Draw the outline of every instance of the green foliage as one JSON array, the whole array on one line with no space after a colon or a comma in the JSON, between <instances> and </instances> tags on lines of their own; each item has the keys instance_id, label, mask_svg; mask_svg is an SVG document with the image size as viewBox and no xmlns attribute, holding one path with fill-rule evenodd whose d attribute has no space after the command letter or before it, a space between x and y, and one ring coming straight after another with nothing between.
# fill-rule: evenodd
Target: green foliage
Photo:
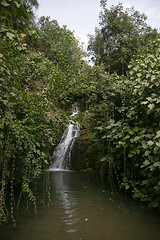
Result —
<instances>
[{"instance_id":1,"label":"green foliage","mask_svg":"<svg viewBox=\"0 0 160 240\"><path fill-rule=\"evenodd\" d=\"M59 69L41 53L28 51L28 39L33 35L34 37L36 33L32 27L30 9L26 1L1 1L2 9L2 14L3 18L1 32L1 43L0 61L1 65L0 70L0 124L0 222L7 222L10 218L15 225L14 213L15 211L15 205L19 206L19 201L14 196L17 185L21 185L20 196L20 200L22 193L27 197L27 205L31 203L36 207L36 199L32 190L32 182L41 175L42 171L49 165L51 158L51 150L57 141L62 129L67 121L66 114L61 111L57 111L56 106L53 102L54 101L53 90L55 86L55 79L58 74ZM9 19L8 14L12 7L15 12L12 16L16 19ZM7 196L9 198L10 206L6 200ZM26 15L21 14L21 10L26 13ZM20 24L19 20L22 20L22 27ZM23 16L26 21L24 25Z\"/></svg>"},{"instance_id":2,"label":"green foliage","mask_svg":"<svg viewBox=\"0 0 160 240\"><path fill-rule=\"evenodd\" d=\"M22 32L26 34L32 31L33 26L32 21L33 23L33 18L34 16L31 8L27 0L18 0L14 1L8 0L1 0L0 6L1 8L1 13L0 17L1 23L1 28L8 29L13 29L19 32L19 33Z\"/></svg>"},{"instance_id":3,"label":"green foliage","mask_svg":"<svg viewBox=\"0 0 160 240\"><path fill-rule=\"evenodd\" d=\"M40 34L40 38L37 46L40 50L40 51L44 52L47 57L51 60L57 63L60 68L67 74L71 72L71 74L76 73L79 67L79 65L80 61L83 56L84 53L82 51L78 46L78 42L75 38L73 34L70 30L68 30L66 26L60 27L57 21L55 20L50 21L50 17L41 17L38 22L38 25Z\"/></svg>"},{"instance_id":4,"label":"green foliage","mask_svg":"<svg viewBox=\"0 0 160 240\"><path fill-rule=\"evenodd\" d=\"M90 115L91 125L96 137L95 139L103 146L105 158L105 162L110 157L112 165L113 174L117 177L118 175L118 181L121 187L131 191L134 198L139 198L140 200L148 202L150 207L160 207L160 193L159 189L160 173L160 132L159 128L160 108L159 87L160 83L159 79L160 69L160 55L159 38L148 45L145 51L137 54L130 64L127 77L111 76L101 72L97 81L96 89L92 95L90 101L93 105L90 106L91 111Z\"/></svg>"},{"instance_id":5,"label":"green foliage","mask_svg":"<svg viewBox=\"0 0 160 240\"><path fill-rule=\"evenodd\" d=\"M106 1L101 1L102 10L100 13L100 17L99 28L96 28L94 36L90 36L89 46L88 49L93 60L96 65L104 64L105 70L111 73L117 72L119 74L126 74L127 69L130 61L133 55L137 53L137 51L142 49L147 43L150 39L152 39L158 35L157 30L150 27L146 24L147 17L139 12L134 10L134 8L124 10L121 3L116 6L112 6L110 9L106 8Z\"/></svg>"},{"instance_id":6,"label":"green foliage","mask_svg":"<svg viewBox=\"0 0 160 240\"><path fill-rule=\"evenodd\" d=\"M1 94L2 98L0 102L1 106L0 130L1 138L0 144L1 148L1 155L0 168L2 172L1 179L1 185L6 189L12 177L12 164L14 160L14 179L13 188L15 188L16 184L21 183L23 191L27 193L29 200L35 204L35 199L29 186L32 181L41 174L43 169L47 167L50 161L50 152L57 140L57 137L60 133L67 119L63 113L57 113L52 101L53 100L52 91L54 80L52 78L52 65L42 54L36 53L26 53L13 59L16 60L16 68L14 68L14 79L12 74L8 75L3 74L3 78L1 80ZM13 70L14 63L10 62L10 69L7 61L7 71ZM2 210L6 205L2 202L1 202ZM4 202L4 195L2 199Z\"/></svg>"},{"instance_id":7,"label":"green foliage","mask_svg":"<svg viewBox=\"0 0 160 240\"><path fill-rule=\"evenodd\" d=\"M94 53L97 66L91 67L81 59L85 56L73 34L66 26L60 27L56 20L50 21L48 17L41 17L38 23L39 33L38 45L36 45L37 31L33 26L33 14L31 6L37 6L37 1L17 0L18 1L2 0L0 4L2 11L0 18L2 25L0 31L1 35L0 68L0 185L0 222L6 222L10 218L15 225L14 215L15 205L19 206L21 195L27 196L27 210L30 203L34 205L36 212L36 198L32 190L32 184L49 164L51 150L56 143L64 126L68 122L67 112L61 111L60 106L67 108L74 102L78 102L82 110L86 110L84 122L89 125L94 144L90 148L92 161L90 165L94 166L93 154L101 150L99 155L102 162L106 162L110 172L111 181L116 178L120 187L131 192L134 198L148 202L149 206L159 208L160 202L160 131L159 127L160 109L159 87L160 63L160 54L159 39L148 41L157 35L157 31L150 28L145 23L146 17L133 9L124 11L121 4L108 10L105 0L101 1L102 11L100 17L101 28L96 30L96 36L90 38L90 50ZM43 198L43 202L50 201L48 174L43 184L48 193ZM19 200L15 200L15 188L20 185L20 191ZM116 71L127 76L118 76L116 73L109 75ZM10 206L7 205L6 197L9 198ZM36 46L41 52L36 51L32 46Z\"/></svg>"},{"instance_id":8,"label":"green foliage","mask_svg":"<svg viewBox=\"0 0 160 240\"><path fill-rule=\"evenodd\" d=\"M54 77L54 84L53 95L56 96L57 101L63 105L70 104L75 101L76 101L75 97L78 90L78 86L83 80L79 78L79 73L84 63L82 59L85 54L79 46L78 43L73 34L70 30L68 30L66 26L60 27L56 20L51 21L49 17L41 17L38 22L38 26L40 35L40 37L38 41L37 48L45 54L48 58L54 62L54 69L53 73Z\"/></svg>"}]
</instances>

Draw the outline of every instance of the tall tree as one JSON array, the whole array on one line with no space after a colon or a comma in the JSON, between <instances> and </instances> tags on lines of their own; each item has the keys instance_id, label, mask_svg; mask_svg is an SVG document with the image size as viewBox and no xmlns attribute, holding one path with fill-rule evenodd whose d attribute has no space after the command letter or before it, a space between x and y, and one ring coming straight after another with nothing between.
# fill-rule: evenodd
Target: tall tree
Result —
<instances>
[{"instance_id":1,"label":"tall tree","mask_svg":"<svg viewBox=\"0 0 160 240\"><path fill-rule=\"evenodd\" d=\"M95 35L90 36L89 45L88 49L93 61L97 65L103 63L107 71L111 73L116 72L119 74L125 74L129 63L132 57L137 51L142 49L145 46L149 39L155 38L158 34L156 29L152 29L151 27L147 25L146 20L147 18L145 14L142 14L134 9L133 7L129 9L124 10L121 3L116 6L112 6L110 9L106 8L106 1L101 1L101 5L102 9L99 16L99 28L96 28Z\"/></svg>"},{"instance_id":2,"label":"tall tree","mask_svg":"<svg viewBox=\"0 0 160 240\"><path fill-rule=\"evenodd\" d=\"M69 31L66 26L60 27L57 21L56 20L52 20L51 21L49 17L42 17L39 19L38 26L40 34L40 38L37 46L40 50L40 51L44 52L47 57L51 60L57 63L61 68L64 71L68 70L71 66L76 68L84 54L78 45L78 41L75 38L73 32Z\"/></svg>"},{"instance_id":3,"label":"tall tree","mask_svg":"<svg viewBox=\"0 0 160 240\"><path fill-rule=\"evenodd\" d=\"M39 4L37 0L18 0L14 1L6 0L5 1L1 1L0 6L1 10L1 14L0 18L1 22L2 25L6 25L14 28L18 31L28 27L32 21L33 24L34 14L32 10L33 7L38 8Z\"/></svg>"},{"instance_id":4,"label":"tall tree","mask_svg":"<svg viewBox=\"0 0 160 240\"><path fill-rule=\"evenodd\" d=\"M36 8L38 8L39 4L37 0L28 0L28 3L32 6Z\"/></svg>"}]
</instances>

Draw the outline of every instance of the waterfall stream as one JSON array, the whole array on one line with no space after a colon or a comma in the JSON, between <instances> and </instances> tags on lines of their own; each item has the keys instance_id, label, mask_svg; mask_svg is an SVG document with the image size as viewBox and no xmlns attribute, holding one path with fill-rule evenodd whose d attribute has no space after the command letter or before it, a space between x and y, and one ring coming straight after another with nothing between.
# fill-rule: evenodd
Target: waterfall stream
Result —
<instances>
[{"instance_id":1,"label":"waterfall stream","mask_svg":"<svg viewBox=\"0 0 160 240\"><path fill-rule=\"evenodd\" d=\"M155 240L160 239L160 219L158 214L153 213L137 202L134 202L126 196L118 195L106 188L106 190L102 189L100 180L98 175L92 172L74 171L70 171L70 164L72 148L76 139L80 133L80 128L75 124L74 116L78 113L78 109L74 107L70 122L65 131L60 142L53 153L53 163L49 170L50 172L44 175L36 181L34 188L36 193L38 214L31 212L30 216L24 214L24 209L26 209L26 201L22 198L21 202L20 213L17 219L17 226L15 229L12 224L0 225L0 240L50 240L52 239L57 240L83 240L130 240Z\"/></svg>"},{"instance_id":2,"label":"waterfall stream","mask_svg":"<svg viewBox=\"0 0 160 240\"><path fill-rule=\"evenodd\" d=\"M73 148L75 140L79 135L80 134L80 130L79 126L75 124L73 120L70 120L69 124L65 130L62 137L60 142L56 148L53 154L53 163L49 169L49 171L70 170L70 165L72 148ZM78 114L79 111L77 107L73 105L72 107L73 111L71 115L71 118Z\"/></svg>"}]
</instances>

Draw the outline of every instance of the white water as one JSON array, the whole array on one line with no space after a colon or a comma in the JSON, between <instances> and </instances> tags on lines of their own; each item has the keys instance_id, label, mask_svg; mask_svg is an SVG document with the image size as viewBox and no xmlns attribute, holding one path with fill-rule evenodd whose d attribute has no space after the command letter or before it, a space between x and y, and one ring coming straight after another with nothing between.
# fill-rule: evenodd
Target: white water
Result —
<instances>
[{"instance_id":1,"label":"white water","mask_svg":"<svg viewBox=\"0 0 160 240\"><path fill-rule=\"evenodd\" d=\"M60 142L56 148L53 154L53 163L49 169L49 171L55 171L66 170L70 170L71 154L74 143L76 138L79 136L80 132L80 128L75 124L73 120L70 120L70 122L63 134L62 138ZM72 118L79 112L77 107L73 106L73 112L71 115Z\"/></svg>"}]
</instances>

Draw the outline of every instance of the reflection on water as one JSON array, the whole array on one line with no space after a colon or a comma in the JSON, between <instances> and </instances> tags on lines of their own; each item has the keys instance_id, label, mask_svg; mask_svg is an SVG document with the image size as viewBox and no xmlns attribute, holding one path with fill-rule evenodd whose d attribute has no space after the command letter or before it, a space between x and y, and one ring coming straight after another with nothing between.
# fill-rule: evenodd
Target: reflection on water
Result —
<instances>
[{"instance_id":1,"label":"reflection on water","mask_svg":"<svg viewBox=\"0 0 160 240\"><path fill-rule=\"evenodd\" d=\"M155 220L155 216L139 204L138 205L123 198L118 197L109 192L105 192L101 190L99 181L96 178L94 174L70 171L58 172L50 172L51 190L52 206L47 210L42 207L40 207L37 215L34 214L30 216L21 216L17 224L17 228L14 229L10 226L6 226L0 229L0 239L4 240L77 240L125 240L158 240L160 235L159 220Z\"/></svg>"},{"instance_id":2,"label":"reflection on water","mask_svg":"<svg viewBox=\"0 0 160 240\"><path fill-rule=\"evenodd\" d=\"M70 178L68 177L71 172L67 171L69 172L61 171L63 172L57 171L52 174L52 181L54 192L57 196L60 205L64 210L64 214L66 214L62 216L62 221L67 225L73 225L75 226L73 229L72 227L66 230L66 232L76 232L76 222L77 224L78 220L76 214L76 206L77 204L76 199L73 195L73 192L70 185ZM67 179L66 177L67 175Z\"/></svg>"}]
</instances>

